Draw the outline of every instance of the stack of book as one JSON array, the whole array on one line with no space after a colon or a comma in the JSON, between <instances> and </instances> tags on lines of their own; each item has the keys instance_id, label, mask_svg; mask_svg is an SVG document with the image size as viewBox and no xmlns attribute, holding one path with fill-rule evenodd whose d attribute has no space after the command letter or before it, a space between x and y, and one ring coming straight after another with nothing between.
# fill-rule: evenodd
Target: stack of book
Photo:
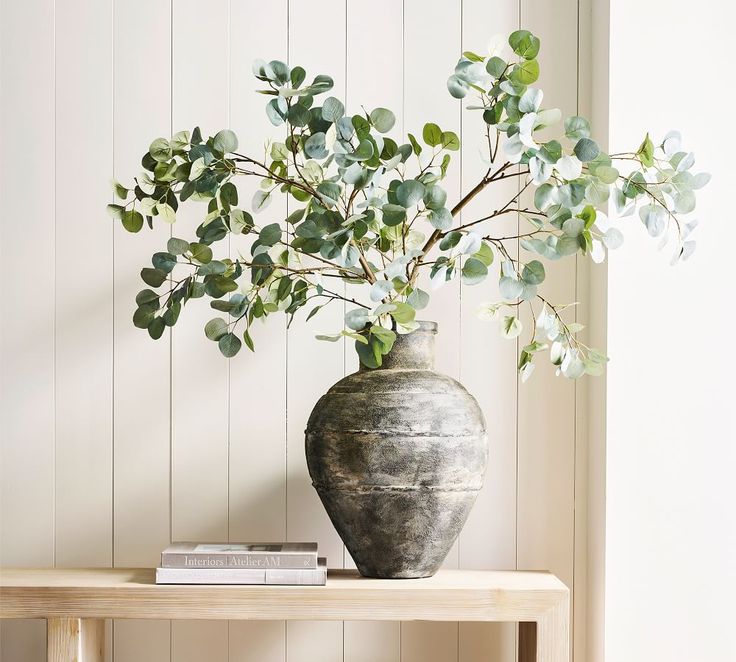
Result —
<instances>
[{"instance_id":1,"label":"stack of book","mask_svg":"<svg viewBox=\"0 0 736 662\"><path fill-rule=\"evenodd\" d=\"M325 585L327 576L326 559L317 556L317 543L175 543L163 551L161 557L161 566L156 570L156 584L250 584L291 585Z\"/></svg>"}]
</instances>

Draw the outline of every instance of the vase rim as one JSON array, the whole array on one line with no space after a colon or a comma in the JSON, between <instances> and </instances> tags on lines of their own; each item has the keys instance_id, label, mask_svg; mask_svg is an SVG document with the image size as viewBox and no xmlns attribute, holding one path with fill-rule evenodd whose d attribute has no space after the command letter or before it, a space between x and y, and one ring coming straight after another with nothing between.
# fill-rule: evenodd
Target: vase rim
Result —
<instances>
[{"instance_id":1,"label":"vase rim","mask_svg":"<svg viewBox=\"0 0 736 662\"><path fill-rule=\"evenodd\" d=\"M417 320L418 327L414 331L413 333L421 332L422 333L427 333L438 334L438 323L433 321Z\"/></svg>"}]
</instances>

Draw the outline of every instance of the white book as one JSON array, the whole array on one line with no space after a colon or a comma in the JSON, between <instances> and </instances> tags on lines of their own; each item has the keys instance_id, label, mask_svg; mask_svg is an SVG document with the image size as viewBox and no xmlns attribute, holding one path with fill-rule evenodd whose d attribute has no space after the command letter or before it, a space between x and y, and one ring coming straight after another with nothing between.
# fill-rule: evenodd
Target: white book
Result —
<instances>
[{"instance_id":1,"label":"white book","mask_svg":"<svg viewBox=\"0 0 736 662\"><path fill-rule=\"evenodd\" d=\"M156 569L156 584L209 584L250 585L325 585L327 576L326 558L319 557L317 569L284 569L270 568L266 569L246 568L182 568L160 567Z\"/></svg>"},{"instance_id":2,"label":"white book","mask_svg":"<svg viewBox=\"0 0 736 662\"><path fill-rule=\"evenodd\" d=\"M221 568L260 569L317 569L317 543L284 542L280 543L205 543L181 542L172 544L161 553L161 567L214 569Z\"/></svg>"}]
</instances>

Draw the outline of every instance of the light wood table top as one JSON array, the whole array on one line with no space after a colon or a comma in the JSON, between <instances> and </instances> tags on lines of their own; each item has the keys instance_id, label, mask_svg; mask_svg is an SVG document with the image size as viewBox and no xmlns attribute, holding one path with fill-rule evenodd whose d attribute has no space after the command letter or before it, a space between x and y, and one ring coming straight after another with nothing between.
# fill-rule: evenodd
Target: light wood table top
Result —
<instances>
[{"instance_id":1,"label":"light wood table top","mask_svg":"<svg viewBox=\"0 0 736 662\"><path fill-rule=\"evenodd\" d=\"M212 585L155 585L154 569L6 569L0 569L0 618L45 618L64 617L97 618L206 619L231 619L386 620L487 621L534 621L569 596L567 587L554 575L544 572L442 570L430 579L382 580L361 578L355 571L335 570L329 572L326 586L234 586Z\"/></svg>"}]
</instances>

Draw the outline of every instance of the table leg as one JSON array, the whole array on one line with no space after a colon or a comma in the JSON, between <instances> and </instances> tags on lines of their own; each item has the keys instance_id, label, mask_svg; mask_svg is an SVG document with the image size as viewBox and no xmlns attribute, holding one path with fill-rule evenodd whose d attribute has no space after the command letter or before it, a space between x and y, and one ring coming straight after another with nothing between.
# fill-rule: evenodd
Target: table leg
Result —
<instances>
[{"instance_id":1,"label":"table leg","mask_svg":"<svg viewBox=\"0 0 736 662\"><path fill-rule=\"evenodd\" d=\"M104 654L104 640L105 624L104 619L90 619L61 617L47 619L47 662L102 662Z\"/></svg>"},{"instance_id":2,"label":"table leg","mask_svg":"<svg viewBox=\"0 0 736 662\"><path fill-rule=\"evenodd\" d=\"M523 622L519 624L519 662L569 662L569 597L564 600L544 614L537 622Z\"/></svg>"}]
</instances>

